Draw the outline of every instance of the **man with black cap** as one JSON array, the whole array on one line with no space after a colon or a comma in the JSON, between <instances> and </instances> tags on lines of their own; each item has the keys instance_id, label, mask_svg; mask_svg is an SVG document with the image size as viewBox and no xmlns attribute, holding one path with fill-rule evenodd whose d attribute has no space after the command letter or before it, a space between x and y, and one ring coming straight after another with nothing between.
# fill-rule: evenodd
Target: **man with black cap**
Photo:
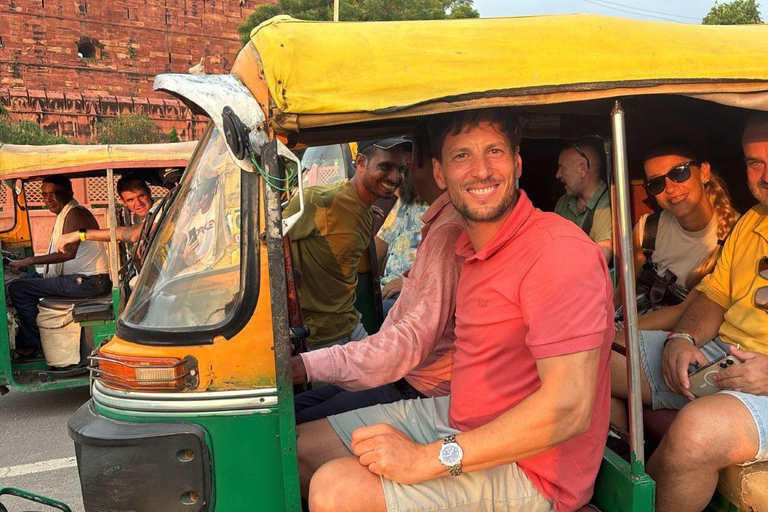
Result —
<instances>
[{"instance_id":1,"label":"man with black cap","mask_svg":"<svg viewBox=\"0 0 768 512\"><path fill-rule=\"evenodd\" d=\"M294 262L302 277L299 294L305 324L310 328L310 336L306 339L309 350L364 338L367 334L354 307L358 265L363 253L370 243L372 235L372 205L379 198L390 199L402 181L411 142L399 136L382 140L359 142L355 163L356 173L351 179L306 189L304 194L305 212L290 232L293 249ZM284 212L285 217L299 211L298 197L293 197Z\"/></svg>"}]
</instances>

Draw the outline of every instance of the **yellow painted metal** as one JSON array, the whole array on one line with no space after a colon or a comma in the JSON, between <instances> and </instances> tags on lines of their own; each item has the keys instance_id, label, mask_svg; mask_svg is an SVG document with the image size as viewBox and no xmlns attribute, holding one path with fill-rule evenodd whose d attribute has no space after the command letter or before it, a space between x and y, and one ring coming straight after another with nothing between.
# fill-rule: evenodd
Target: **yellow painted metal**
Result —
<instances>
[{"instance_id":1,"label":"yellow painted metal","mask_svg":"<svg viewBox=\"0 0 768 512\"><path fill-rule=\"evenodd\" d=\"M17 196L13 204L15 224L6 231L0 233L0 242L3 249L8 249L12 247L30 247L31 251L32 244L31 229L27 212L26 197L22 194ZM12 193L9 189L6 193L10 194ZM17 181L14 186L21 183ZM1 184L0 186L6 186Z\"/></svg>"},{"instance_id":2,"label":"yellow painted metal","mask_svg":"<svg viewBox=\"0 0 768 512\"><path fill-rule=\"evenodd\" d=\"M199 387L192 391L200 391L250 389L260 387L272 387L276 386L275 359L273 350L272 309L266 245L260 241L260 274L257 306L246 326L229 340L220 336L215 338L213 344L185 346L181 345L167 346L153 346L128 342L115 336L110 342L102 347L101 352L102 356L118 355L148 357L180 357L192 356L197 359L200 373ZM260 232L264 232L264 202L261 200ZM257 290L245 290L246 294L255 293Z\"/></svg>"},{"instance_id":3,"label":"yellow painted metal","mask_svg":"<svg viewBox=\"0 0 768 512\"><path fill-rule=\"evenodd\" d=\"M185 167L197 145L196 141L177 143L124 145L60 145L36 146L0 144L0 178L29 178L54 174L68 174L73 175L95 171L103 171L109 167L116 170L130 168L146 168Z\"/></svg>"},{"instance_id":4,"label":"yellow painted metal","mask_svg":"<svg viewBox=\"0 0 768 512\"><path fill-rule=\"evenodd\" d=\"M636 94L664 93L697 95L768 91L768 68L765 64L765 50L768 46L768 25L746 26L710 26L675 24L580 14L487 19L392 22L307 22L281 16L268 20L252 31L251 40L262 60L266 84L280 115L300 127L342 124L355 114L376 112L380 118L421 104L421 113L468 108L462 101L484 99L490 104L527 105L552 103ZM311 122L312 117L332 116L324 122Z\"/></svg>"}]
</instances>

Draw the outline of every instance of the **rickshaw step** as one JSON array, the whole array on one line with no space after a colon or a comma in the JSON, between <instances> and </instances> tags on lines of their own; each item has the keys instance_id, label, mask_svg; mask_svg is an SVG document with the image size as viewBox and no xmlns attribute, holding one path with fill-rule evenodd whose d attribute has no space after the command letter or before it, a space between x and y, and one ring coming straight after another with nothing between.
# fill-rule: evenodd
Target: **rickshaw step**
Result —
<instances>
[{"instance_id":1,"label":"rickshaw step","mask_svg":"<svg viewBox=\"0 0 768 512\"><path fill-rule=\"evenodd\" d=\"M88 366L85 364L79 364L71 367L67 367L60 369L51 369L41 370L39 369L13 372L19 382L23 382L27 380L34 382L49 382L84 375L88 373Z\"/></svg>"}]
</instances>

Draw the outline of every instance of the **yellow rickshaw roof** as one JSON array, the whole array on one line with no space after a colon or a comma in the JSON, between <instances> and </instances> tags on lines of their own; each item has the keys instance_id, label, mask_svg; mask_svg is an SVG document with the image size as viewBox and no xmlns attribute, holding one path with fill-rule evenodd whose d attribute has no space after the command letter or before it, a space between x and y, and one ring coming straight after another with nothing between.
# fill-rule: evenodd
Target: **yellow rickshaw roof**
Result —
<instances>
[{"instance_id":1,"label":"yellow rickshaw roof","mask_svg":"<svg viewBox=\"0 0 768 512\"><path fill-rule=\"evenodd\" d=\"M40 146L0 144L0 178L29 178L54 174L73 175L91 173L110 168L114 170L126 169L137 170L148 168L154 169L176 167L185 167L197 145L196 141L179 143L119 145L52 145Z\"/></svg>"},{"instance_id":2,"label":"yellow rickshaw roof","mask_svg":"<svg viewBox=\"0 0 768 512\"><path fill-rule=\"evenodd\" d=\"M307 22L280 15L263 23L252 32L251 39L261 58L269 91L281 115L337 116L365 112L380 115L416 107L440 103L433 111L446 111L467 103L521 105L556 103L638 94L686 94L696 96L768 91L768 25L736 26L704 26L634 20L593 15L575 14L508 18L393 22Z\"/></svg>"}]
</instances>

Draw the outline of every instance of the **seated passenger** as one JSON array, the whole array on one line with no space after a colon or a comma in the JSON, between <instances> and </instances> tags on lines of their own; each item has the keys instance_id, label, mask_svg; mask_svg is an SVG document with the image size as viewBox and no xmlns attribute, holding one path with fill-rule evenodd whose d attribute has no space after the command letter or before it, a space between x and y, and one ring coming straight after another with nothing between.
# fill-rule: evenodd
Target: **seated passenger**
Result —
<instances>
[{"instance_id":1,"label":"seated passenger","mask_svg":"<svg viewBox=\"0 0 768 512\"><path fill-rule=\"evenodd\" d=\"M11 262L10 267L14 272L33 265L45 265L44 276L30 275L12 282L8 288L8 294L19 316L19 326L14 357L19 358L39 357L41 348L40 335L37 324L38 304L41 298L51 295L76 298L86 298L103 294L111 290L107 255L102 243L91 241L77 241L66 246L63 252L56 251L59 239L64 233L81 233L87 229L98 229L98 224L92 213L73 199L74 194L70 180L59 176L49 176L44 179L42 185L42 196L47 208L57 215L51 236L48 254L30 257Z\"/></svg>"},{"instance_id":2,"label":"seated passenger","mask_svg":"<svg viewBox=\"0 0 768 512\"><path fill-rule=\"evenodd\" d=\"M421 241L422 217L430 205L416 192L410 176L405 176L402 184L398 191L398 200L379 231L375 238L376 249L380 267L384 267L381 279L383 315L386 317L400 294L403 282L402 275L412 267L418 245Z\"/></svg>"},{"instance_id":3,"label":"seated passenger","mask_svg":"<svg viewBox=\"0 0 768 512\"><path fill-rule=\"evenodd\" d=\"M721 241L725 239L739 215L733 207L725 186L707 161L700 159L692 149L677 145L656 148L645 160L646 191L661 208L661 212L642 216L633 233L633 250L634 264L639 293L645 293L645 298L638 306L638 312L643 313L680 302L699 281L714 268ZM615 305L620 304L620 289L614 296ZM665 283L677 285L667 287Z\"/></svg>"},{"instance_id":4,"label":"seated passenger","mask_svg":"<svg viewBox=\"0 0 768 512\"><path fill-rule=\"evenodd\" d=\"M143 222L150 212L154 210L154 203L149 186L141 177L135 174L129 174L120 178L117 183L117 192L120 199L130 212L138 217L141 221L131 226L117 226L116 231L116 237L117 241L134 243L138 241L143 226ZM78 232L66 233L61 236L57 245L56 249L61 252L65 251L65 246L80 241L110 241L110 229L91 229L86 231L82 235Z\"/></svg>"},{"instance_id":5,"label":"seated passenger","mask_svg":"<svg viewBox=\"0 0 768 512\"><path fill-rule=\"evenodd\" d=\"M378 333L358 341L305 353L293 358L294 383L323 382L332 384L298 395L295 400L297 424L380 403L388 403L404 399L444 396L449 393L454 335L455 294L461 259L455 252L456 241L464 230L463 221L434 179L426 123L417 126L414 136L412 165L410 175L418 194L431 205L424 216L423 239L410 270L403 277L402 293Z\"/></svg>"},{"instance_id":6,"label":"seated passenger","mask_svg":"<svg viewBox=\"0 0 768 512\"><path fill-rule=\"evenodd\" d=\"M601 248L607 262L612 262L612 222L610 198L610 192L601 175L603 167L603 153L597 149L595 141L582 139L568 145L559 153L557 177L564 184L566 192L557 202L554 212L575 223Z\"/></svg>"},{"instance_id":7,"label":"seated passenger","mask_svg":"<svg viewBox=\"0 0 768 512\"><path fill-rule=\"evenodd\" d=\"M402 180L411 143L405 139L398 137L377 141L359 142L355 164L357 173L349 180L341 180L328 185L307 188L304 192L305 212L290 231L295 266L302 276L298 291L305 324L311 331L306 341L309 350L364 338L367 334L354 304L357 281L357 270L363 253L368 247L372 238L372 205L378 198L391 199ZM286 217L299 211L299 199L297 194L291 200L283 213Z\"/></svg>"},{"instance_id":8,"label":"seated passenger","mask_svg":"<svg viewBox=\"0 0 768 512\"><path fill-rule=\"evenodd\" d=\"M759 203L740 219L726 240L714 271L705 277L697 287L698 293L688 306L671 332L641 332L642 380L643 403L658 408L682 408L648 464L648 471L657 483L657 512L699 511L705 508L717 486L719 470L731 465L768 460L768 257L768 115L760 114L748 119L742 138L749 188ZM729 353L743 362L716 373L713 380L724 391L694 400L689 379L689 367L693 364L702 364ZM626 383L626 377L614 374L614 393L626 398L626 389L618 390L616 384Z\"/></svg>"},{"instance_id":9,"label":"seated passenger","mask_svg":"<svg viewBox=\"0 0 768 512\"><path fill-rule=\"evenodd\" d=\"M497 503L515 511L574 510L588 502L602 458L608 426L609 386L608 368L612 329L611 285L603 253L572 222L534 208L526 194L515 187L522 168L517 118L507 109L482 109L434 116L429 125L436 182L447 189L452 204L467 222L467 231L457 240L457 253L465 257L457 289L456 334L450 396L412 400L368 407L299 426L298 448L301 482L312 512L386 510L485 510Z\"/></svg>"}]
</instances>

